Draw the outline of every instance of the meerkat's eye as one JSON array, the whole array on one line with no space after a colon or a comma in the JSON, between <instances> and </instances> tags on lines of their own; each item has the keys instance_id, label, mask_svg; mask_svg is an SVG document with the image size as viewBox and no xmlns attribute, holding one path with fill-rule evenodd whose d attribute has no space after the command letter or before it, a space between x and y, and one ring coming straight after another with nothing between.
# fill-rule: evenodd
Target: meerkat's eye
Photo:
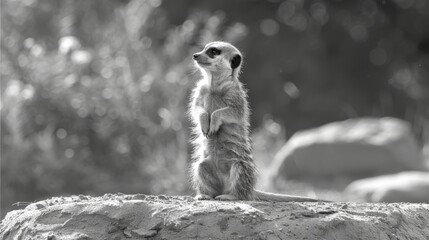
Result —
<instances>
[{"instance_id":1,"label":"meerkat's eye","mask_svg":"<svg viewBox=\"0 0 429 240\"><path fill-rule=\"evenodd\" d=\"M209 48L206 52L206 53L209 57L214 58L216 56L221 54L221 50L220 50L216 48L212 47L213 48Z\"/></svg>"},{"instance_id":2,"label":"meerkat's eye","mask_svg":"<svg viewBox=\"0 0 429 240\"><path fill-rule=\"evenodd\" d=\"M220 55L221 51L219 49L213 48L211 51L212 54L216 55Z\"/></svg>"}]
</instances>

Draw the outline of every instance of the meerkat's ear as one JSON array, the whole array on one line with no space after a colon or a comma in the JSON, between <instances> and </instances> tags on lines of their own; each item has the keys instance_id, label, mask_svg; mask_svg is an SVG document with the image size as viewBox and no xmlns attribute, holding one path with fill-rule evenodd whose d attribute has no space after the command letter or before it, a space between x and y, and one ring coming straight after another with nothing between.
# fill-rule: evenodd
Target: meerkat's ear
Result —
<instances>
[{"instance_id":1,"label":"meerkat's ear","mask_svg":"<svg viewBox=\"0 0 429 240\"><path fill-rule=\"evenodd\" d=\"M237 54L231 59L231 68L234 69L235 69L240 66L241 62L241 56Z\"/></svg>"}]
</instances>

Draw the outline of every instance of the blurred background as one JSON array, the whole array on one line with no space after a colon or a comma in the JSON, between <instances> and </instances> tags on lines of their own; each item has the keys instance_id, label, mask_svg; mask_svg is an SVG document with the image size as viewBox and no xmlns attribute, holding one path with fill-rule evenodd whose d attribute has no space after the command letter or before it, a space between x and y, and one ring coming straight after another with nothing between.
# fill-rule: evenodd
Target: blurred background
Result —
<instances>
[{"instance_id":1,"label":"blurred background","mask_svg":"<svg viewBox=\"0 0 429 240\"><path fill-rule=\"evenodd\" d=\"M191 148L188 142L190 125L186 112L190 92L199 76L190 56L212 40L224 40L235 44L244 53L244 65L241 80L249 90L255 158L262 176L275 174L281 161L294 151L286 143L293 135L329 123L354 119L347 129L364 122L364 129L375 124L374 131L391 133L397 131L410 148L403 150L419 152L414 159L401 158L413 164L379 172L390 173L406 170L426 170L429 137L429 0L361 0L357 1L327 0L210 1L190 0L163 1L159 0L60 1L56 0L1 0L1 216L30 202L53 196L76 194L98 195L109 192L179 195L192 194L186 174ZM346 185L326 180L325 191L338 191L337 200L345 199L342 191ZM383 123L392 121L392 117L403 120L384 129ZM368 116L377 122L366 124ZM270 185L270 181L262 179L260 183ZM333 171L328 179L337 175ZM331 153L343 145L339 144Z\"/></svg>"}]
</instances>

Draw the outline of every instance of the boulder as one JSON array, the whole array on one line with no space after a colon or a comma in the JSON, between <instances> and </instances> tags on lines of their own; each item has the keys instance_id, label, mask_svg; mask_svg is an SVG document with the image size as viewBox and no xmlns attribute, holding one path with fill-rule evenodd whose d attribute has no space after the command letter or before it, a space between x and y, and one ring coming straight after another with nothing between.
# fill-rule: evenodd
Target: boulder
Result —
<instances>
[{"instance_id":1,"label":"boulder","mask_svg":"<svg viewBox=\"0 0 429 240\"><path fill-rule=\"evenodd\" d=\"M425 203L429 203L429 172L418 172L413 171L409 172L403 172L395 174L375 177L358 180L353 182L346 187L345 193L349 196L350 200L368 202L402 202Z\"/></svg>"},{"instance_id":2,"label":"boulder","mask_svg":"<svg viewBox=\"0 0 429 240\"><path fill-rule=\"evenodd\" d=\"M338 176L372 176L410 170L422 170L426 168L423 163L418 145L407 122L393 118L363 118L361 119L351 119L340 122L335 122L313 129L297 132L277 154L269 168L269 173L273 180L280 179L328 178Z\"/></svg>"},{"instance_id":3,"label":"boulder","mask_svg":"<svg viewBox=\"0 0 429 240\"><path fill-rule=\"evenodd\" d=\"M179 197L109 194L101 197L80 196L58 197L30 204L25 209L9 212L0 224L0 239L20 239L24 240L35 239L51 240L116 239L257 239L361 239L426 239L429 234L429 204L404 204L334 203L258 202L248 201L227 202L223 201L196 201L190 197Z\"/></svg>"}]
</instances>

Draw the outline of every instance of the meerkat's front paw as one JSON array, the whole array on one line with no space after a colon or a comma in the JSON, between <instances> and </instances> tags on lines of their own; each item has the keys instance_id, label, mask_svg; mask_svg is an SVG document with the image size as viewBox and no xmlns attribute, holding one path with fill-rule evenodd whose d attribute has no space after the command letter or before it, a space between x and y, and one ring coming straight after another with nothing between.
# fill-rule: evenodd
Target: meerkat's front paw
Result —
<instances>
[{"instance_id":1,"label":"meerkat's front paw","mask_svg":"<svg viewBox=\"0 0 429 240\"><path fill-rule=\"evenodd\" d=\"M209 133L210 123L209 116L207 112L205 112L200 115L200 122L201 128L203 135L207 138Z\"/></svg>"},{"instance_id":2,"label":"meerkat's front paw","mask_svg":"<svg viewBox=\"0 0 429 240\"><path fill-rule=\"evenodd\" d=\"M208 134L209 136L214 134L219 130L221 123L218 118L214 117L214 119L212 114L212 121L210 122L210 126Z\"/></svg>"}]
</instances>

